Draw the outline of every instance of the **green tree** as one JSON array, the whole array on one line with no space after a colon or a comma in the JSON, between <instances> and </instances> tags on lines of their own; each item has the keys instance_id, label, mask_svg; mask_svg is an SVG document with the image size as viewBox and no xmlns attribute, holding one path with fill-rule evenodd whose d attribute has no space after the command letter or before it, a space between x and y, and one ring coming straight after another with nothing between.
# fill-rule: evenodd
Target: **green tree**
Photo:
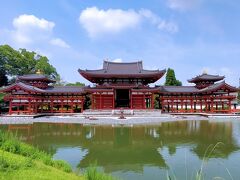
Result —
<instances>
[{"instance_id":1,"label":"green tree","mask_svg":"<svg viewBox=\"0 0 240 180\"><path fill-rule=\"evenodd\" d=\"M182 86L182 82L176 79L174 70L170 68L168 68L166 76L166 80L164 85L169 86Z\"/></svg>"},{"instance_id":2,"label":"green tree","mask_svg":"<svg viewBox=\"0 0 240 180\"><path fill-rule=\"evenodd\" d=\"M73 83L68 83L64 86L85 86L85 84L80 82L77 82Z\"/></svg>"},{"instance_id":3,"label":"green tree","mask_svg":"<svg viewBox=\"0 0 240 180\"><path fill-rule=\"evenodd\" d=\"M6 86L8 83L8 79L6 75L6 71L5 73L4 69L0 69L0 88L2 86Z\"/></svg>"},{"instance_id":4,"label":"green tree","mask_svg":"<svg viewBox=\"0 0 240 180\"><path fill-rule=\"evenodd\" d=\"M12 76L28 74L34 73L38 70L39 70L45 74L52 77L59 78L59 75L56 70L49 62L48 58L44 56L42 56L33 51L27 51L26 49L22 49L16 50L11 47L8 45L1 45L0 48L0 67L4 69L6 73L6 75Z\"/></svg>"}]
</instances>

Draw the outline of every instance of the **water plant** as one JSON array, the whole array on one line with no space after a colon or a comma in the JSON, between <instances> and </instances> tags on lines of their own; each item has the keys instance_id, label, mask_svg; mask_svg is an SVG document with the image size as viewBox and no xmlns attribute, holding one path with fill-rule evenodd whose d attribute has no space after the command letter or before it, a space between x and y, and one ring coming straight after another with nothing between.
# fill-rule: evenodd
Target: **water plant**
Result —
<instances>
[{"instance_id":1,"label":"water plant","mask_svg":"<svg viewBox=\"0 0 240 180\"><path fill-rule=\"evenodd\" d=\"M98 171L96 163L92 164L87 168L85 172L85 176L87 180L118 180L112 176L108 174L106 174L102 172Z\"/></svg>"}]
</instances>

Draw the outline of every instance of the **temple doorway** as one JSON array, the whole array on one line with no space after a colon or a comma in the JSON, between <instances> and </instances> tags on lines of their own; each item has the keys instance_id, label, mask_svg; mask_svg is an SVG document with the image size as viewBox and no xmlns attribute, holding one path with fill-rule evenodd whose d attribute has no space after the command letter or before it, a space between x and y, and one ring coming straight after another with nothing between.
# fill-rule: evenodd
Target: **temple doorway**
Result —
<instances>
[{"instance_id":1,"label":"temple doorway","mask_svg":"<svg viewBox=\"0 0 240 180\"><path fill-rule=\"evenodd\" d=\"M129 89L116 89L115 98L115 108L121 108L121 107L125 108L129 108L130 101L129 94Z\"/></svg>"}]
</instances>

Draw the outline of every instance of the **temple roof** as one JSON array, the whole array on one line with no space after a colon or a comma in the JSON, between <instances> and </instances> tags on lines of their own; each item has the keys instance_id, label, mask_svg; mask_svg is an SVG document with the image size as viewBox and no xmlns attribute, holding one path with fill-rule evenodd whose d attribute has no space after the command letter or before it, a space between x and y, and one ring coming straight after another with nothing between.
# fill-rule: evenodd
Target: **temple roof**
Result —
<instances>
[{"instance_id":1,"label":"temple roof","mask_svg":"<svg viewBox=\"0 0 240 180\"><path fill-rule=\"evenodd\" d=\"M224 88L229 90L229 92L237 92L239 89L228 84L223 81L222 82L216 83L207 87L202 89L198 89L194 86L161 86L159 87L160 93L170 93L168 94L175 93L180 93L184 94L193 93L197 94L206 93L210 92L210 93L218 90Z\"/></svg>"},{"instance_id":2,"label":"temple roof","mask_svg":"<svg viewBox=\"0 0 240 180\"><path fill-rule=\"evenodd\" d=\"M55 80L51 79L45 75L41 74L26 74L28 75L18 76L17 79L20 80L27 81L36 80L40 80L50 82L55 82Z\"/></svg>"},{"instance_id":3,"label":"temple roof","mask_svg":"<svg viewBox=\"0 0 240 180\"><path fill-rule=\"evenodd\" d=\"M46 89L41 89L34 86L29 85L21 82L17 82L9 86L3 87L5 88L0 89L0 92L8 92L15 88L15 87L19 87L21 89L32 92L43 93L85 93L85 87L75 86L61 86L49 87Z\"/></svg>"},{"instance_id":4,"label":"temple roof","mask_svg":"<svg viewBox=\"0 0 240 180\"><path fill-rule=\"evenodd\" d=\"M164 92L169 93L195 93L199 92L199 90L193 86L160 86L160 91L166 93Z\"/></svg>"},{"instance_id":5,"label":"temple roof","mask_svg":"<svg viewBox=\"0 0 240 180\"><path fill-rule=\"evenodd\" d=\"M103 63L103 67L102 69L92 70L84 70L80 69L78 70L81 75L87 79L92 82L95 82L94 78L151 78L155 80L155 81L162 77L165 74L166 70L147 70L143 69L143 66L142 61L132 62L117 63L117 62L104 61Z\"/></svg>"},{"instance_id":6,"label":"temple roof","mask_svg":"<svg viewBox=\"0 0 240 180\"><path fill-rule=\"evenodd\" d=\"M0 88L0 92L6 92L10 91L16 87L18 87L24 90L34 92L44 92L44 90L36 87L34 86L29 85L21 82L17 82L13 84L5 87L1 89Z\"/></svg>"},{"instance_id":7,"label":"temple roof","mask_svg":"<svg viewBox=\"0 0 240 180\"><path fill-rule=\"evenodd\" d=\"M222 88L223 87L227 88L230 92L235 92L239 91L239 89L228 84L224 81L218 83L216 83L212 85L207 87L200 90L198 91L201 92L210 92L215 91Z\"/></svg>"},{"instance_id":8,"label":"temple roof","mask_svg":"<svg viewBox=\"0 0 240 180\"><path fill-rule=\"evenodd\" d=\"M212 75L204 73L203 74L195 77L189 80L188 81L188 82L193 83L203 81L212 81L214 82L222 80L226 77L217 75Z\"/></svg>"},{"instance_id":9,"label":"temple roof","mask_svg":"<svg viewBox=\"0 0 240 180\"><path fill-rule=\"evenodd\" d=\"M53 86L55 87L50 87L45 90L45 93L84 93L85 89L85 87L77 86Z\"/></svg>"}]
</instances>

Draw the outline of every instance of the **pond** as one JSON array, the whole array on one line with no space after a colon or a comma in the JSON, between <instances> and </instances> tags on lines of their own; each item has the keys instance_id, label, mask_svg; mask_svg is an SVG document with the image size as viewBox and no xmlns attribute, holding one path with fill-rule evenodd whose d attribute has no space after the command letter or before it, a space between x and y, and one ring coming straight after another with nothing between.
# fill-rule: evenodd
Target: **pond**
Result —
<instances>
[{"instance_id":1,"label":"pond","mask_svg":"<svg viewBox=\"0 0 240 180\"><path fill-rule=\"evenodd\" d=\"M219 177L226 179L239 179L240 175L239 166L240 168L240 121L236 120L195 121L189 121L166 122L155 125L145 125L129 127L120 126L116 127L108 126L90 126L79 124L38 123L21 125L1 125L0 129L17 133L21 140L25 142L33 145L52 154L54 159L63 159L70 163L73 168L76 172L81 172L91 164L97 164L99 169L122 179L139 180L145 179L150 180L166 179L169 174L172 178L183 179L195 179L197 172L202 166L205 179L212 179Z\"/></svg>"}]
</instances>

